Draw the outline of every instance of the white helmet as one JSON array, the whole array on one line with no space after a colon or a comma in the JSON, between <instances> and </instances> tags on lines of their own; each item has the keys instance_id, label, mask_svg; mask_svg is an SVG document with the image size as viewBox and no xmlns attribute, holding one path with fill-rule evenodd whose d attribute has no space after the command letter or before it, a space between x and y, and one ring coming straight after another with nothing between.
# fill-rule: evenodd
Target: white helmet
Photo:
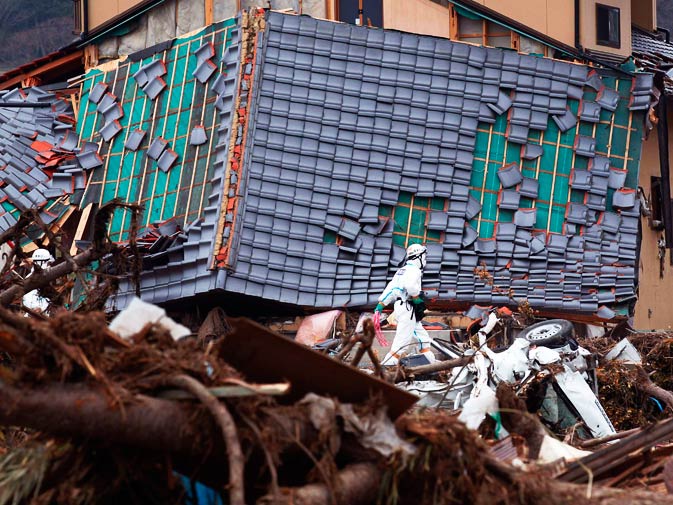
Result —
<instances>
[{"instance_id":1,"label":"white helmet","mask_svg":"<svg viewBox=\"0 0 673 505\"><path fill-rule=\"evenodd\" d=\"M411 261L415 261L415 263L422 271L426 265L427 248L421 244L412 244L407 248L406 252L407 258L406 257L407 262Z\"/></svg>"},{"instance_id":2,"label":"white helmet","mask_svg":"<svg viewBox=\"0 0 673 505\"><path fill-rule=\"evenodd\" d=\"M41 249L36 249L33 253L31 258L33 263L35 263L42 268L44 268L52 262L54 261L54 259L48 250L40 248Z\"/></svg>"}]
</instances>

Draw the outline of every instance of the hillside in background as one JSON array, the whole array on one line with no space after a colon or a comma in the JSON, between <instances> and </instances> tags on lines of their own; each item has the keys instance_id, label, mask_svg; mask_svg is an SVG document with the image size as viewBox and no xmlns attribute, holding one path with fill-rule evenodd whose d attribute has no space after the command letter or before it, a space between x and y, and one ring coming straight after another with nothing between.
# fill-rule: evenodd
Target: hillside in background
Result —
<instances>
[{"instance_id":1,"label":"hillside in background","mask_svg":"<svg viewBox=\"0 0 673 505\"><path fill-rule=\"evenodd\" d=\"M657 0L657 25L670 31L673 31L673 0Z\"/></svg>"},{"instance_id":2,"label":"hillside in background","mask_svg":"<svg viewBox=\"0 0 673 505\"><path fill-rule=\"evenodd\" d=\"M73 24L72 11L73 7L72 0L23 0L19 2L12 0L0 0L0 69L0 73L11 69L57 50L72 41L75 37L72 32Z\"/></svg>"}]
</instances>

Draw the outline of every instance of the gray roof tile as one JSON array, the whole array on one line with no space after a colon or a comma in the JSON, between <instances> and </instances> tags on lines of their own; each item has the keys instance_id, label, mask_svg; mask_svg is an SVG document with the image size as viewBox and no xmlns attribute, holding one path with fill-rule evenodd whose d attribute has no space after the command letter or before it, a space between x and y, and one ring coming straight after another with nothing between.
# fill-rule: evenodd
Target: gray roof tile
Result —
<instances>
[{"instance_id":1,"label":"gray roof tile","mask_svg":"<svg viewBox=\"0 0 673 505\"><path fill-rule=\"evenodd\" d=\"M610 88L603 87L599 92L597 96L596 102L603 108L610 111L615 111L619 100L619 94L617 91Z\"/></svg>"},{"instance_id":2,"label":"gray roof tile","mask_svg":"<svg viewBox=\"0 0 673 505\"><path fill-rule=\"evenodd\" d=\"M514 217L514 223L518 226L524 228L531 229L534 227L536 219L536 209L520 209L515 212Z\"/></svg>"},{"instance_id":3,"label":"gray roof tile","mask_svg":"<svg viewBox=\"0 0 673 505\"><path fill-rule=\"evenodd\" d=\"M231 271L203 275L203 289L223 289L292 303L323 304L368 303L375 298L404 256L404 248L393 245L394 221L378 218L381 205L397 206L402 190L420 197L447 198L447 211L430 210L426 216L426 228L444 233L432 250L437 259L429 265L424 282L437 290L440 297L452 296L461 301L509 302L508 296L493 294L493 288L475 277L473 269L483 260L493 271L497 287L517 289L539 306L594 310L599 296L582 296L582 289L596 289L596 273L602 262L602 229L593 235L588 230L598 210L605 209L609 168L596 156L582 181L573 181L573 191L586 191L586 203L569 205L569 218L559 226L583 240L577 244L566 235L551 236L548 250L545 232L533 235L538 209L520 209L513 204L514 223L496 223L497 240L486 240L490 229L481 225L482 238L468 222L482 210L477 188L470 188L479 125L509 112L508 142L522 143L522 159L536 160L544 153L534 139L549 126L549 114L570 131L578 120L568 114L568 99L581 99L588 67L422 36L362 28L270 12L266 13L265 44L259 48L254 85L243 94L253 93L241 177L235 179L246 202L237 213L232 250L237 259ZM214 142L218 170L207 203L215 210L202 212L209 226L203 237L213 235L226 162L239 59L237 45L226 53L223 74L211 79L217 107L224 114ZM523 177L517 164L500 175L506 196L538 197L538 181ZM608 258L628 264L635 247L606 248ZM208 264L209 240L202 237L204 251L188 246L204 265ZM594 157L596 146L578 142L577 154ZM322 243L327 230L340 234L340 245ZM195 286L183 282L180 294L188 295ZM503 211L498 220L509 220L512 212ZM511 270L504 269L512 258L518 260ZM483 195L485 205L493 205L491 196ZM588 120L586 105L582 108L583 120Z\"/></svg>"},{"instance_id":4,"label":"gray roof tile","mask_svg":"<svg viewBox=\"0 0 673 505\"><path fill-rule=\"evenodd\" d=\"M519 192L515 189L504 189L500 191L498 201L498 206L502 209L517 210L519 207L520 196Z\"/></svg>"},{"instance_id":5,"label":"gray roof tile","mask_svg":"<svg viewBox=\"0 0 673 505\"><path fill-rule=\"evenodd\" d=\"M577 123L577 119L572 112L567 108L563 115L553 115L552 118L562 132L565 132L573 128Z\"/></svg>"},{"instance_id":6,"label":"gray roof tile","mask_svg":"<svg viewBox=\"0 0 673 505\"><path fill-rule=\"evenodd\" d=\"M139 129L135 129L129 134L127 139L124 145L125 148L135 152L140 146L145 137L146 133L144 130Z\"/></svg>"},{"instance_id":7,"label":"gray roof tile","mask_svg":"<svg viewBox=\"0 0 673 505\"><path fill-rule=\"evenodd\" d=\"M521 183L523 179L519 167L516 163L511 163L502 167L498 171L498 177L501 183L504 188L509 188L517 185Z\"/></svg>"}]
</instances>

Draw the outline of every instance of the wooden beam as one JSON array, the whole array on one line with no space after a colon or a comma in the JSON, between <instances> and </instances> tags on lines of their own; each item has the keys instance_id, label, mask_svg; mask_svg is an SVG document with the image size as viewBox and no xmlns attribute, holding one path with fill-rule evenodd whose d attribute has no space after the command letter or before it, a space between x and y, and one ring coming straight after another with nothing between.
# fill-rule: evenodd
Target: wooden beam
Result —
<instances>
[{"instance_id":1,"label":"wooden beam","mask_svg":"<svg viewBox=\"0 0 673 505\"><path fill-rule=\"evenodd\" d=\"M98 45L92 44L85 47L83 57L84 62L84 66L85 72L92 68L98 66L99 58Z\"/></svg>"},{"instance_id":2,"label":"wooden beam","mask_svg":"<svg viewBox=\"0 0 673 505\"><path fill-rule=\"evenodd\" d=\"M30 71L25 72L14 77L4 82L0 83L0 90L10 89L30 77L36 77L42 74L66 65L82 60L84 54L84 50L79 50L72 53L40 66Z\"/></svg>"},{"instance_id":3,"label":"wooden beam","mask_svg":"<svg viewBox=\"0 0 673 505\"><path fill-rule=\"evenodd\" d=\"M205 10L205 25L208 26L212 24L213 24L214 20L213 19L213 0L205 0L204 8Z\"/></svg>"},{"instance_id":4,"label":"wooden beam","mask_svg":"<svg viewBox=\"0 0 673 505\"><path fill-rule=\"evenodd\" d=\"M449 38L452 40L458 40L458 15L455 8L454 4L450 3L449 6L449 13L450 17L449 28Z\"/></svg>"},{"instance_id":5,"label":"wooden beam","mask_svg":"<svg viewBox=\"0 0 673 505\"><path fill-rule=\"evenodd\" d=\"M77 254L77 249L76 242L82 239L85 230L89 220L89 217L93 208L93 203L90 203L83 209L80 218L72 244L70 250L70 254L73 255Z\"/></svg>"}]
</instances>

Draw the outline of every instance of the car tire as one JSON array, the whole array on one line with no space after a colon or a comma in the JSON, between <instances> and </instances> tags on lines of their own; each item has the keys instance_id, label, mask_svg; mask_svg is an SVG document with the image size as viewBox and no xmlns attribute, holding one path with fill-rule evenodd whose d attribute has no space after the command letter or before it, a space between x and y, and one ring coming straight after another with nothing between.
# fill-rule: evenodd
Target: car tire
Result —
<instances>
[{"instance_id":1,"label":"car tire","mask_svg":"<svg viewBox=\"0 0 673 505\"><path fill-rule=\"evenodd\" d=\"M534 324L525 328L519 336L524 338L534 345L545 346L561 346L573 339L574 328L572 323L563 319L551 319Z\"/></svg>"}]
</instances>

